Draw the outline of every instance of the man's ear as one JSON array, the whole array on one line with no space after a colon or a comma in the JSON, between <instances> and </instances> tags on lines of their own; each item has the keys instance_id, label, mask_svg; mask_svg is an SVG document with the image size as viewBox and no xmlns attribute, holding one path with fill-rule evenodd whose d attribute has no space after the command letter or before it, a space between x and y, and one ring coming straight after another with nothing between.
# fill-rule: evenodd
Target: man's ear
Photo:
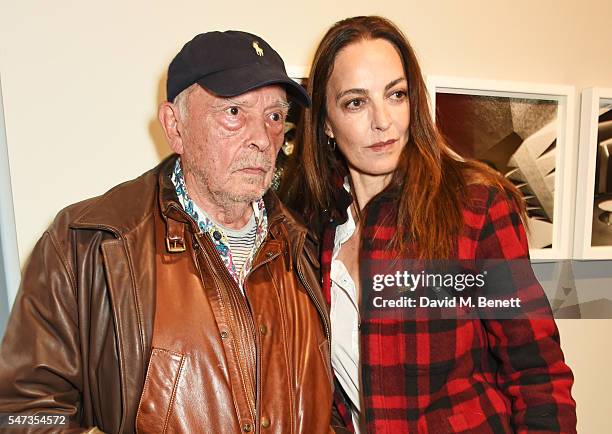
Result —
<instances>
[{"instance_id":1,"label":"man's ear","mask_svg":"<svg viewBox=\"0 0 612 434\"><path fill-rule=\"evenodd\" d=\"M178 107L170 102L165 101L160 104L158 111L158 118L163 129L168 143L171 149L176 153L180 155L184 152L183 139L179 127L179 118Z\"/></svg>"}]
</instances>

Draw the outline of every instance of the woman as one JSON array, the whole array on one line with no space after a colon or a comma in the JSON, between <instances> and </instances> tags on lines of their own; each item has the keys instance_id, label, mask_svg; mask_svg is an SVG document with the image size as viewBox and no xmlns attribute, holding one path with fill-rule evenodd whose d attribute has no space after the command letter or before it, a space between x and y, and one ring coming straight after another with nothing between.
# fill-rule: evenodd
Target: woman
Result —
<instances>
[{"instance_id":1,"label":"woman","mask_svg":"<svg viewBox=\"0 0 612 434\"><path fill-rule=\"evenodd\" d=\"M301 208L322 231L322 254L323 291L329 303L332 326L332 362L337 383L336 405L347 426L357 432L381 432L448 433L575 432L575 403L570 394L573 375L563 360L558 332L544 296L529 266L495 282L532 301L531 308L540 318L499 319L496 314L481 312L481 316L433 318L425 306L419 310L424 316L412 315L420 309L377 310L372 307L375 263L397 264L409 258L421 261L502 259L528 263L528 249L521 219L525 218L524 204L517 189L482 163L464 160L451 151L435 127L429 113L426 90L415 53L400 31L388 20L378 17L353 17L337 23L327 32L316 51L308 86L314 104L304 113L300 133L301 145L295 185L280 190L294 207ZM516 265L504 262L505 271Z\"/></svg>"}]
</instances>

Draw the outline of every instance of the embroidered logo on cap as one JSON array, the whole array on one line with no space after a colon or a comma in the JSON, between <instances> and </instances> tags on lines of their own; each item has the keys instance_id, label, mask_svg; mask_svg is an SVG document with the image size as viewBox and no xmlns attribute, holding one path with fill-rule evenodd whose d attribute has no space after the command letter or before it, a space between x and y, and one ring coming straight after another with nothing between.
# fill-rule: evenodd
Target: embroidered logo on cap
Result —
<instances>
[{"instance_id":1,"label":"embroidered logo on cap","mask_svg":"<svg viewBox=\"0 0 612 434\"><path fill-rule=\"evenodd\" d=\"M264 54L263 49L260 47L259 46L257 41L254 41L252 44L252 45L256 52L258 56L263 56Z\"/></svg>"}]
</instances>

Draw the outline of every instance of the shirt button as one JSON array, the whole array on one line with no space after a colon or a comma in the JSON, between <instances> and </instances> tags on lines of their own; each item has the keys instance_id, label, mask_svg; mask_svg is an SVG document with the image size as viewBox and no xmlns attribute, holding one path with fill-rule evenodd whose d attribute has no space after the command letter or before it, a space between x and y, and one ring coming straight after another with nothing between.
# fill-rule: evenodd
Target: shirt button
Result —
<instances>
[{"instance_id":1,"label":"shirt button","mask_svg":"<svg viewBox=\"0 0 612 434\"><path fill-rule=\"evenodd\" d=\"M253 427L251 423L245 423L244 425L243 423L242 430L245 432L251 432Z\"/></svg>"},{"instance_id":2,"label":"shirt button","mask_svg":"<svg viewBox=\"0 0 612 434\"><path fill-rule=\"evenodd\" d=\"M222 237L221 233L217 230L216 229L213 233L213 238L218 241L219 241L223 238Z\"/></svg>"},{"instance_id":3,"label":"shirt button","mask_svg":"<svg viewBox=\"0 0 612 434\"><path fill-rule=\"evenodd\" d=\"M261 425L263 428L267 428L270 427L271 423L269 418L265 417L262 417L261 420Z\"/></svg>"},{"instance_id":4,"label":"shirt button","mask_svg":"<svg viewBox=\"0 0 612 434\"><path fill-rule=\"evenodd\" d=\"M259 328L261 335L266 335L268 330L266 325L265 324L261 324Z\"/></svg>"},{"instance_id":5,"label":"shirt button","mask_svg":"<svg viewBox=\"0 0 612 434\"><path fill-rule=\"evenodd\" d=\"M222 339L226 339L229 335L229 333L228 332L224 330L225 331L221 331L221 337Z\"/></svg>"}]
</instances>

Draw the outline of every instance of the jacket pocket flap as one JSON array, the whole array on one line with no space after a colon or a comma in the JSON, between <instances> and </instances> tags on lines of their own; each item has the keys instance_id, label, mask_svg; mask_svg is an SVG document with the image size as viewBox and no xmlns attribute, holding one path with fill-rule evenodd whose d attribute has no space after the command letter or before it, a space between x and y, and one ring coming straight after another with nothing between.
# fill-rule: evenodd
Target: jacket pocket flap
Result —
<instances>
[{"instance_id":1,"label":"jacket pocket flap","mask_svg":"<svg viewBox=\"0 0 612 434\"><path fill-rule=\"evenodd\" d=\"M168 420L171 414L176 390L185 360L185 355L163 349L153 348L147 371L146 377L137 415L136 424L137 432L166 432Z\"/></svg>"}]
</instances>

